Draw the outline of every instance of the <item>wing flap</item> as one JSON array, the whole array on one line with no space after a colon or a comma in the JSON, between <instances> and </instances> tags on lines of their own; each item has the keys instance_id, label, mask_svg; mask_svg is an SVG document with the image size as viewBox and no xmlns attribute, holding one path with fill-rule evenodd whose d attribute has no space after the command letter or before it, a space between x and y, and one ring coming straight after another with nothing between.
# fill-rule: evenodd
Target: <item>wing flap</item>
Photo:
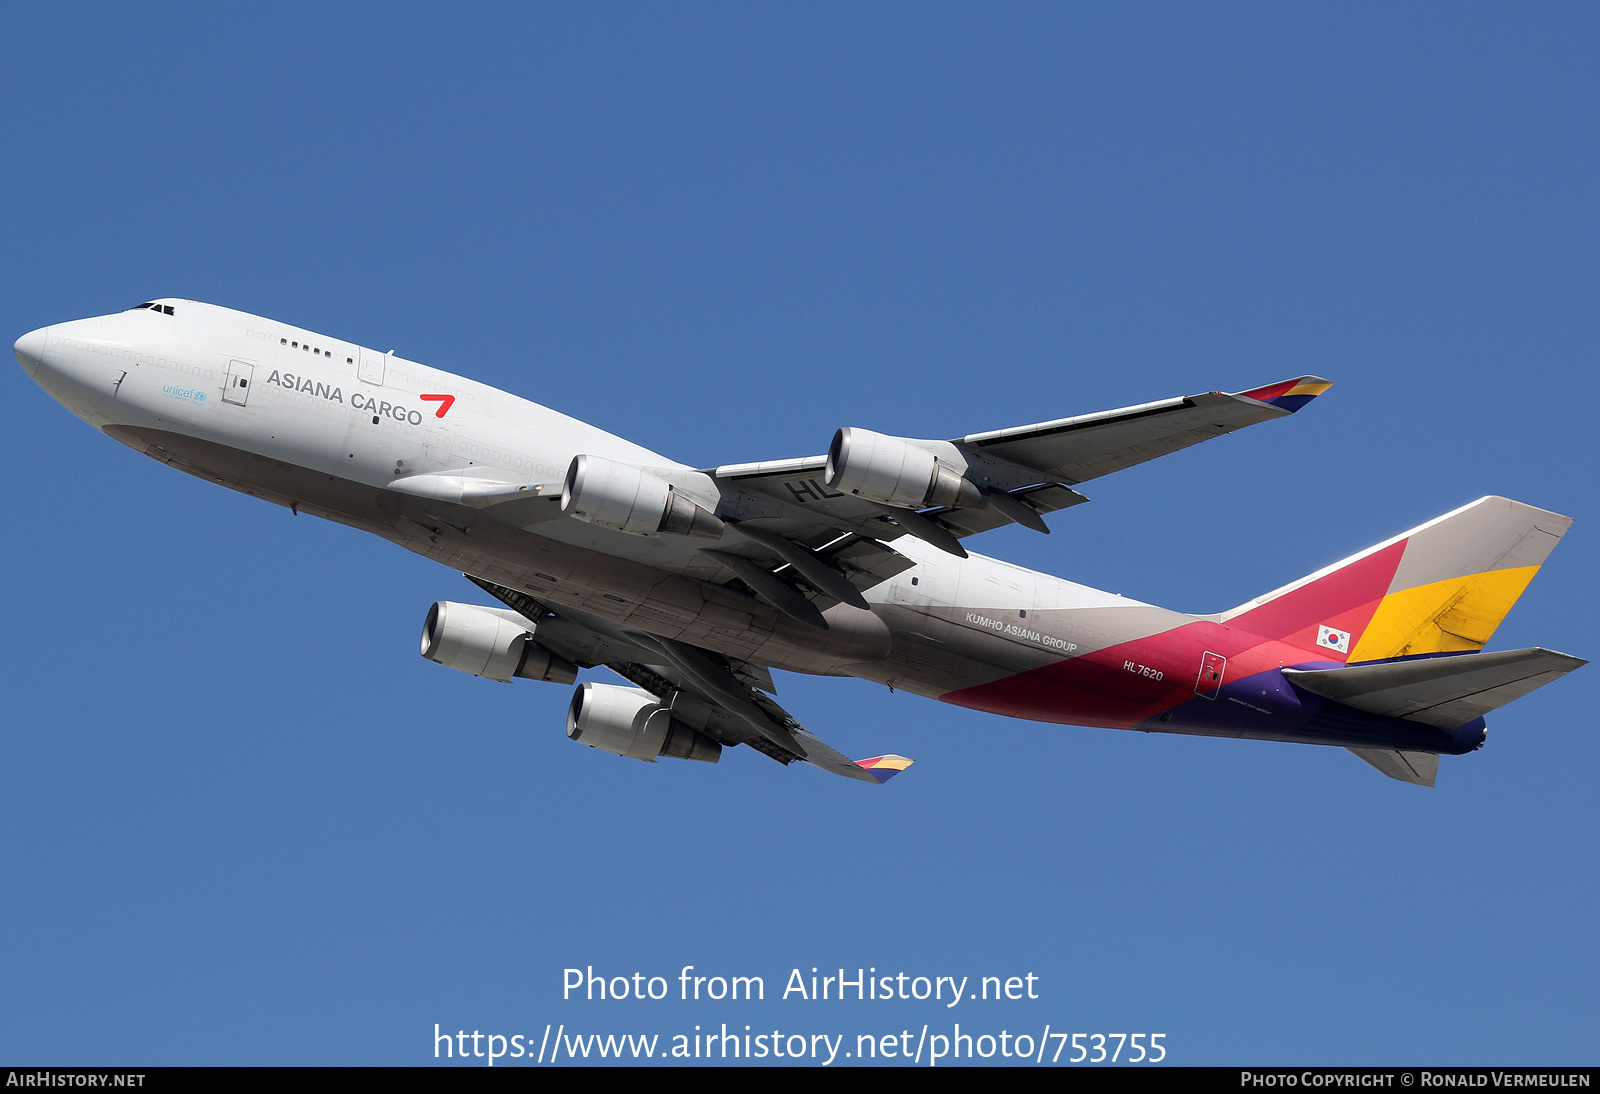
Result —
<instances>
[{"instance_id":1,"label":"wing flap","mask_svg":"<svg viewBox=\"0 0 1600 1094\"><path fill-rule=\"evenodd\" d=\"M912 560L880 542L856 534L838 539L818 551L821 556L839 566L852 585L864 591L916 565Z\"/></svg>"},{"instance_id":2,"label":"wing flap","mask_svg":"<svg viewBox=\"0 0 1600 1094\"><path fill-rule=\"evenodd\" d=\"M958 537L962 538L1013 523L1011 519L992 506L981 509L941 509L929 511L923 515L937 518ZM1087 497L1068 486L1057 483L1047 483L1011 491L1009 496L1021 500L1040 514L1050 513L1090 501Z\"/></svg>"},{"instance_id":3,"label":"wing flap","mask_svg":"<svg viewBox=\"0 0 1600 1094\"><path fill-rule=\"evenodd\" d=\"M912 560L874 539L824 528L812 529L812 536L788 535L740 523L733 526L746 537L743 541L700 551L701 558L713 561L725 572L736 575L768 603L796 618L808 617L814 608L825 609L848 598L859 607L864 606L859 594L916 565ZM803 569L796 565L796 552L808 553L813 563ZM797 561L808 561L803 553ZM842 593L837 585L847 586ZM715 575L698 575L715 579Z\"/></svg>"}]
</instances>

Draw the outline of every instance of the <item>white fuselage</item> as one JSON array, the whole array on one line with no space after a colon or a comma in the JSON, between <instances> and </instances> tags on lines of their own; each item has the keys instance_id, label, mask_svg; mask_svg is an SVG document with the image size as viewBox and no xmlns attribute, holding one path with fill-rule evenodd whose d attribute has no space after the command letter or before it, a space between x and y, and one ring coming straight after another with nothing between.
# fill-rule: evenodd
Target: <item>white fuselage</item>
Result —
<instances>
[{"instance_id":1,"label":"white fuselage","mask_svg":"<svg viewBox=\"0 0 1600 1094\"><path fill-rule=\"evenodd\" d=\"M870 613L841 604L829 609L826 633L801 626L756 599L696 576L693 559L704 543L682 536L629 536L563 517L550 501L519 525L457 515L391 489L396 480L442 472L557 489L575 455L585 454L694 476L693 469L556 411L466 378L272 320L188 300L166 300L147 308L41 328L18 341L18 354L38 384L75 414L144 453L230 487L368 530L480 578L527 591L549 603L759 663L798 671L856 675L935 697L1176 626L1191 618L981 556L957 559L904 535L893 546L917 565L867 591Z\"/></svg>"}]
</instances>

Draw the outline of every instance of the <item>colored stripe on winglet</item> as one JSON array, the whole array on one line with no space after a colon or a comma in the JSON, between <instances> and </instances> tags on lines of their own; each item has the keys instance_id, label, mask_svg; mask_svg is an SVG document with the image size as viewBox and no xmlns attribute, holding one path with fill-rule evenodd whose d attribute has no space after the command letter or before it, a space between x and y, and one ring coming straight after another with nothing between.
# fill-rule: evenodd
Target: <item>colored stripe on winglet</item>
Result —
<instances>
[{"instance_id":1,"label":"colored stripe on winglet","mask_svg":"<svg viewBox=\"0 0 1600 1094\"><path fill-rule=\"evenodd\" d=\"M1300 409L1307 403L1333 386L1331 382L1315 376L1305 376L1242 392L1236 394L1269 404L1292 413Z\"/></svg>"},{"instance_id":2,"label":"colored stripe on winglet","mask_svg":"<svg viewBox=\"0 0 1600 1094\"><path fill-rule=\"evenodd\" d=\"M853 761L859 766L867 770L881 785L890 779L913 764L913 760L900 756L891 754L873 758Z\"/></svg>"}]
</instances>

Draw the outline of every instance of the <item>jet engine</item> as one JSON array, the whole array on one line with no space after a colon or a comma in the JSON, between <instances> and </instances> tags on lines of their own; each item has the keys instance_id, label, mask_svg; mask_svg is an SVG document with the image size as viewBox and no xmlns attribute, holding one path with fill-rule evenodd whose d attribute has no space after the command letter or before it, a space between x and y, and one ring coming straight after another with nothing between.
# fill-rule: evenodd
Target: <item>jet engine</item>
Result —
<instances>
[{"instance_id":1,"label":"jet engine","mask_svg":"<svg viewBox=\"0 0 1600 1094\"><path fill-rule=\"evenodd\" d=\"M882 504L908 509L936 506L980 508L986 503L981 491L959 472L938 462L933 453L901 439L854 427L839 428L830 446L823 479L828 487Z\"/></svg>"},{"instance_id":2,"label":"jet engine","mask_svg":"<svg viewBox=\"0 0 1600 1094\"><path fill-rule=\"evenodd\" d=\"M726 528L722 520L659 477L636 466L591 455L577 455L570 466L562 488L561 512L586 522L634 534L666 533L720 538Z\"/></svg>"},{"instance_id":3,"label":"jet engine","mask_svg":"<svg viewBox=\"0 0 1600 1094\"><path fill-rule=\"evenodd\" d=\"M673 717L670 709L662 704L649 692L635 688L586 682L576 689L568 712L567 734L572 740L619 755L650 762L662 756L714 763L720 759L721 744Z\"/></svg>"},{"instance_id":4,"label":"jet engine","mask_svg":"<svg viewBox=\"0 0 1600 1094\"><path fill-rule=\"evenodd\" d=\"M421 653L425 658L452 669L505 682L515 677L569 684L576 682L577 666L535 642L530 626L513 611L449 602L436 602L428 612L421 638Z\"/></svg>"}]
</instances>

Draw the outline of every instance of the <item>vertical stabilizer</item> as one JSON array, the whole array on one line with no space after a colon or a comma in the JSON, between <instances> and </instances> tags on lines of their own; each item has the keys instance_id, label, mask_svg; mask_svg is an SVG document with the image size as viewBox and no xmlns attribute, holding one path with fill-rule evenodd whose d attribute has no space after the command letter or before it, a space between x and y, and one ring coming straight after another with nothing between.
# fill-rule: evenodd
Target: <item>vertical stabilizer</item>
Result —
<instances>
[{"instance_id":1,"label":"vertical stabilizer","mask_svg":"<svg viewBox=\"0 0 1600 1094\"><path fill-rule=\"evenodd\" d=\"M1569 526L1572 519L1500 497L1485 497L1223 614L1223 623L1315 652L1320 660L1356 662L1432 653L1481 650Z\"/></svg>"}]
</instances>

